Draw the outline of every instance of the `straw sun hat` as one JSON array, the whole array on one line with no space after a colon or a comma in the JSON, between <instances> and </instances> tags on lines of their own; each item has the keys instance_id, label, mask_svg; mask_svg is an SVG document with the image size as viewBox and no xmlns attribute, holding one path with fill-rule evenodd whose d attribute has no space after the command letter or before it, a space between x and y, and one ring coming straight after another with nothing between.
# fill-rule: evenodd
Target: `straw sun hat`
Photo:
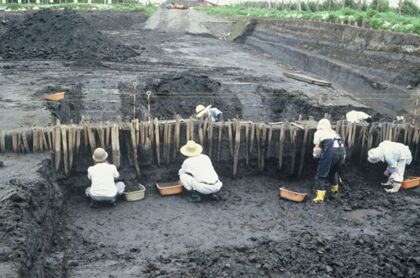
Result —
<instances>
[{"instance_id":1,"label":"straw sun hat","mask_svg":"<svg viewBox=\"0 0 420 278\"><path fill-rule=\"evenodd\" d=\"M181 147L180 152L185 156L190 157L198 155L202 153L202 149L203 149L201 145L196 143L195 142L190 140L185 145Z\"/></svg>"},{"instance_id":2,"label":"straw sun hat","mask_svg":"<svg viewBox=\"0 0 420 278\"><path fill-rule=\"evenodd\" d=\"M201 117L210 109L211 105L208 105L206 108L205 106L200 104L201 105L197 105L195 111L196 109L196 117Z\"/></svg>"},{"instance_id":3,"label":"straw sun hat","mask_svg":"<svg viewBox=\"0 0 420 278\"><path fill-rule=\"evenodd\" d=\"M107 157L108 157L108 153L102 148L96 148L94 152L92 158L95 162L100 163L106 161Z\"/></svg>"}]
</instances>

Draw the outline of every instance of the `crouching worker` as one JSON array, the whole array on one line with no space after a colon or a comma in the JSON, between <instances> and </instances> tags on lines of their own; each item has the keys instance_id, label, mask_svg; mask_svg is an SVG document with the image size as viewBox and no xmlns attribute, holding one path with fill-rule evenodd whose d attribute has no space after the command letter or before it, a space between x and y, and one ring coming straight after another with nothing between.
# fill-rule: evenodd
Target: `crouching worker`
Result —
<instances>
[{"instance_id":1,"label":"crouching worker","mask_svg":"<svg viewBox=\"0 0 420 278\"><path fill-rule=\"evenodd\" d=\"M190 192L190 201L195 202L200 202L203 196L208 196L215 200L220 200L220 196L216 194L218 193L223 185L214 169L214 168L210 159L206 154L202 154L202 146L192 141L188 141L187 144L182 147L180 151L184 156L188 157L183 163L179 173L180 180L185 189Z\"/></svg>"},{"instance_id":2,"label":"crouching worker","mask_svg":"<svg viewBox=\"0 0 420 278\"><path fill-rule=\"evenodd\" d=\"M366 112L352 110L346 114L346 120L349 122L354 123L358 123L365 122L370 123L372 122L372 118L369 114L365 113Z\"/></svg>"},{"instance_id":3,"label":"crouching worker","mask_svg":"<svg viewBox=\"0 0 420 278\"><path fill-rule=\"evenodd\" d=\"M385 190L390 193L398 192L404 179L405 166L410 164L412 160L412 155L409 147L403 144L389 141L384 141L379 144L379 146L368 151L368 161L371 163L376 163L380 161L385 162L389 165L383 174L388 177L388 181L381 184L385 186Z\"/></svg>"},{"instance_id":4,"label":"crouching worker","mask_svg":"<svg viewBox=\"0 0 420 278\"><path fill-rule=\"evenodd\" d=\"M339 177L338 175L344 162L346 153L344 145L341 141L341 139L336 132L332 130L330 122L326 119L323 119L318 122L317 129L314 135L314 143L313 156L319 159L315 181L317 192L314 202L319 203L324 201L326 193L325 185L328 178L331 186L331 193L335 194L338 193L339 187Z\"/></svg>"},{"instance_id":5,"label":"crouching worker","mask_svg":"<svg viewBox=\"0 0 420 278\"><path fill-rule=\"evenodd\" d=\"M126 185L122 182L115 183L114 179L119 178L119 173L115 165L111 164L107 162L108 153L102 148L97 148L94 152L92 157L95 162L95 165L88 168L88 177L92 182L90 187L86 188L85 193L87 197L91 199L91 207L95 206L97 202L107 201L114 205L116 204L116 200L118 196L123 194Z\"/></svg>"},{"instance_id":6,"label":"crouching worker","mask_svg":"<svg viewBox=\"0 0 420 278\"><path fill-rule=\"evenodd\" d=\"M223 113L219 109L214 107L212 109L211 105L210 105L206 107L203 105L197 105L195 111L196 109L196 117L199 118L205 118L210 116L211 117L213 122L222 121L223 121Z\"/></svg>"}]
</instances>

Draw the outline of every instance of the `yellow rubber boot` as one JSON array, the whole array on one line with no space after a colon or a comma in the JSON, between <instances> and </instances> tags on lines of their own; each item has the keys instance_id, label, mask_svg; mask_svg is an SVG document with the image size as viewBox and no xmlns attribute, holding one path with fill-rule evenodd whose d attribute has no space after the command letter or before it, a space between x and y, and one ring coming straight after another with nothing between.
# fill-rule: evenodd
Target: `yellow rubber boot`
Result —
<instances>
[{"instance_id":1,"label":"yellow rubber boot","mask_svg":"<svg viewBox=\"0 0 420 278\"><path fill-rule=\"evenodd\" d=\"M331 188L331 193L334 194L338 193L339 191L339 185L333 185Z\"/></svg>"},{"instance_id":2,"label":"yellow rubber boot","mask_svg":"<svg viewBox=\"0 0 420 278\"><path fill-rule=\"evenodd\" d=\"M324 189L324 191L320 190L317 190L317 194L315 198L315 199L312 200L316 203L322 203L324 201L326 192Z\"/></svg>"}]
</instances>

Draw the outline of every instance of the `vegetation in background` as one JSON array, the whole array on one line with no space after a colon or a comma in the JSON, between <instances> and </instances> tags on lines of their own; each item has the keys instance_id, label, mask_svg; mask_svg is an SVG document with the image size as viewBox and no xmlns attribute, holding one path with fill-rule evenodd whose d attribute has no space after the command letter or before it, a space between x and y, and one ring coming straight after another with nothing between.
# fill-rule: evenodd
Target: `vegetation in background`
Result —
<instances>
[{"instance_id":1,"label":"vegetation in background","mask_svg":"<svg viewBox=\"0 0 420 278\"><path fill-rule=\"evenodd\" d=\"M147 15L151 15L156 11L157 7L151 4L147 5L140 4L134 1L128 1L123 3L113 4L103 4L103 1L92 1L92 4L82 3L72 3L50 4L20 4L16 3L4 4L0 4L0 9L5 10L24 10L29 9L52 8L66 8L78 10L107 10L126 11L141 12Z\"/></svg>"},{"instance_id":2,"label":"vegetation in background","mask_svg":"<svg viewBox=\"0 0 420 278\"><path fill-rule=\"evenodd\" d=\"M215 13L231 15L240 15L254 17L263 17L281 19L297 19L323 21L328 22L349 24L357 26L368 27L375 29L380 29L406 33L414 33L420 35L420 9L410 0L401 0L398 9L391 9L387 0L374 0L369 6L364 2L352 0L326 0L323 2L306 2L296 3L248 2L240 5L219 7L206 7L205 10L209 13Z\"/></svg>"}]
</instances>

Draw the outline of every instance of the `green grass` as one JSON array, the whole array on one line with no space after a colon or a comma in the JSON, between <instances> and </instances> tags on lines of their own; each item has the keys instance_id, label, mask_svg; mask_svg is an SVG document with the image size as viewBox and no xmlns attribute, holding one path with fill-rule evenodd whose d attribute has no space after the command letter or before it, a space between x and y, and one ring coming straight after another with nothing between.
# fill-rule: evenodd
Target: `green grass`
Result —
<instances>
[{"instance_id":1,"label":"green grass","mask_svg":"<svg viewBox=\"0 0 420 278\"><path fill-rule=\"evenodd\" d=\"M284 10L243 6L238 6L210 7L202 8L211 14L222 14L234 16L239 15L251 17L259 17L279 19L294 19L311 20L338 23L345 23L362 26L362 22L366 27L370 27L374 29L379 29L405 33L412 33L420 35L420 17L413 16L399 15L395 11L379 12L372 10L361 11L349 8L345 8L333 11L320 11L316 12L304 11Z\"/></svg>"},{"instance_id":2,"label":"green grass","mask_svg":"<svg viewBox=\"0 0 420 278\"><path fill-rule=\"evenodd\" d=\"M144 5L133 2L127 2L129 3L113 4L101 4L97 3L89 4L85 3L49 4L19 4L15 3L7 4L0 4L0 9L20 10L24 9L45 8L66 8L78 10L107 10L124 11L141 12L147 15L153 14L157 9L157 7L153 5Z\"/></svg>"}]
</instances>

